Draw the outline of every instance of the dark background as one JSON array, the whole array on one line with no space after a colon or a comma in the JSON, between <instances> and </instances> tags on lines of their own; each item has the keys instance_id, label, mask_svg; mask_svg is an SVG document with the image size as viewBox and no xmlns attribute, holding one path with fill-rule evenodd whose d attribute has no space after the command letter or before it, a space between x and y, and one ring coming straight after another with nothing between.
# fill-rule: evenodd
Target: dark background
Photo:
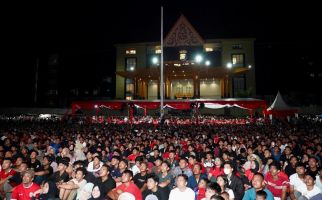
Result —
<instances>
[{"instance_id":1,"label":"dark background","mask_svg":"<svg viewBox=\"0 0 322 200\"><path fill-rule=\"evenodd\" d=\"M275 95L279 89L286 96L286 100L294 105L321 104L321 92L322 80L320 39L321 35L321 21L319 15L319 6L308 1L298 3L293 1L282 4L269 1L252 2L246 1L138 1L119 1L115 2L107 1L90 1L86 2L72 1L57 1L35 2L31 1L6 3L2 6L4 16L2 20L3 58L1 62L1 106L46 106L41 102L33 103L34 95L35 75L37 59L39 60L39 81L38 89L39 93L46 90L41 85L49 77L43 76L53 55L57 60L58 71L56 84L59 90L59 102L53 106L68 107L70 101L81 98L90 99L97 98L113 98L115 94L115 49L113 45L117 43L156 41L160 41L160 6L164 5L164 33L166 34L182 13L183 13L204 39L239 37L256 37L255 49L257 90L257 98L265 98L265 95ZM70 90L77 87L81 91L106 87L112 88L109 92L100 91L96 96L81 93L78 97L72 97ZM112 77L112 82L103 82L108 77Z\"/></svg>"}]
</instances>

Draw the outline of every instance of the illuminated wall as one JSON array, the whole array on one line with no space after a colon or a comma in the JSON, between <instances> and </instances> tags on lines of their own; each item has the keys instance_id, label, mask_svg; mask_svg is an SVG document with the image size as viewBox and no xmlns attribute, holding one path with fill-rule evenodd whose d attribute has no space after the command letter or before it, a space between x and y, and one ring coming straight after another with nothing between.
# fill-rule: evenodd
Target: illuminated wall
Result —
<instances>
[{"instance_id":1,"label":"illuminated wall","mask_svg":"<svg viewBox=\"0 0 322 200\"><path fill-rule=\"evenodd\" d=\"M201 79L200 82L200 98L221 98L221 90L220 81L217 79L212 79L208 80L204 79Z\"/></svg>"}]
</instances>

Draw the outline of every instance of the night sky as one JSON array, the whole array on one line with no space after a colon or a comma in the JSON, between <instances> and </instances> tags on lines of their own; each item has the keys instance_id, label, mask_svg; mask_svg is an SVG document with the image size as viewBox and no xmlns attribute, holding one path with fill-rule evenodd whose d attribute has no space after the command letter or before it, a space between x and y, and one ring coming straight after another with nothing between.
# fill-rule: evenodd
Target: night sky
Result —
<instances>
[{"instance_id":1,"label":"night sky","mask_svg":"<svg viewBox=\"0 0 322 200\"><path fill-rule=\"evenodd\" d=\"M5 14L2 25L2 33L4 58L1 63L1 96L2 106L28 106L32 105L36 59L46 58L51 54L58 54L60 63L60 87L67 88L91 88L99 85L103 77L108 76L114 77L115 67L115 49L112 44L132 42L159 41L160 37L160 5L164 5L164 29L166 34L181 14L184 14L204 39L239 37L256 37L255 51L257 84L257 95L275 94L279 89L282 93L289 94L297 93L306 94L321 94L321 90L316 90L317 86L321 84L321 41L321 22L318 11L319 6L307 2L282 4L269 1L254 3L246 1L154 1L120 2L112 5L110 1L89 1L85 2L49 1L39 3L33 2L8 3L2 6ZM40 68L45 67L47 63L40 61Z\"/></svg>"}]
</instances>

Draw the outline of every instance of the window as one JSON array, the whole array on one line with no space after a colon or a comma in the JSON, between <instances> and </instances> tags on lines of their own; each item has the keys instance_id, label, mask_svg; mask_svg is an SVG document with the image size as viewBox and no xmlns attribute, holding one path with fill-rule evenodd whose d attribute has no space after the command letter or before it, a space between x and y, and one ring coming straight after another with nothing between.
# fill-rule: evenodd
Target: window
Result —
<instances>
[{"instance_id":1,"label":"window","mask_svg":"<svg viewBox=\"0 0 322 200\"><path fill-rule=\"evenodd\" d=\"M233 66L242 66L246 65L243 63L245 62L244 59L244 54L232 54L232 62Z\"/></svg>"},{"instance_id":2,"label":"window","mask_svg":"<svg viewBox=\"0 0 322 200\"><path fill-rule=\"evenodd\" d=\"M234 77L233 80L233 97L240 97L239 94L244 91L245 91L245 77Z\"/></svg>"},{"instance_id":3,"label":"window","mask_svg":"<svg viewBox=\"0 0 322 200\"><path fill-rule=\"evenodd\" d=\"M187 51L186 50L183 50L179 51L180 58L179 56L180 60L186 60L187 58Z\"/></svg>"},{"instance_id":4,"label":"window","mask_svg":"<svg viewBox=\"0 0 322 200\"><path fill-rule=\"evenodd\" d=\"M125 95L126 99L131 100L133 98L134 90L134 84L133 79L126 79L125 82Z\"/></svg>"},{"instance_id":5,"label":"window","mask_svg":"<svg viewBox=\"0 0 322 200\"><path fill-rule=\"evenodd\" d=\"M233 44L232 47L232 49L242 49L242 45L240 44Z\"/></svg>"},{"instance_id":6,"label":"window","mask_svg":"<svg viewBox=\"0 0 322 200\"><path fill-rule=\"evenodd\" d=\"M134 71L136 68L136 58L126 58L126 71Z\"/></svg>"},{"instance_id":7,"label":"window","mask_svg":"<svg viewBox=\"0 0 322 200\"><path fill-rule=\"evenodd\" d=\"M206 50L204 51L208 52L212 52L213 50L214 49L209 47L204 49Z\"/></svg>"},{"instance_id":8,"label":"window","mask_svg":"<svg viewBox=\"0 0 322 200\"><path fill-rule=\"evenodd\" d=\"M136 54L136 50L134 49L128 49L127 51L126 49L126 54L128 54L132 55Z\"/></svg>"}]
</instances>

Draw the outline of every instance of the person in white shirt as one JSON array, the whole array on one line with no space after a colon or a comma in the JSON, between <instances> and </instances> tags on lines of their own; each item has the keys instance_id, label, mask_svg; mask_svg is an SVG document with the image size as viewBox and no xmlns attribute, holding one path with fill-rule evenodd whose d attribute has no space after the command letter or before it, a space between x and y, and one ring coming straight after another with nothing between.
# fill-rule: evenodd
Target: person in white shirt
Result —
<instances>
[{"instance_id":1,"label":"person in white shirt","mask_svg":"<svg viewBox=\"0 0 322 200\"><path fill-rule=\"evenodd\" d=\"M306 189L302 192L302 196L307 197L305 198L310 199L315 196L319 194L320 192L321 194L321 190L316 186L315 185L315 176L311 175L313 174L308 173L305 175L305 179Z\"/></svg>"},{"instance_id":2,"label":"person in white shirt","mask_svg":"<svg viewBox=\"0 0 322 200\"><path fill-rule=\"evenodd\" d=\"M181 175L178 175L176 180L177 186L176 188L171 190L169 197L169 200L180 200L178 199L187 200L195 200L195 194L193 190L191 188L187 187L188 181L188 176L184 174L179 174Z\"/></svg>"},{"instance_id":3,"label":"person in white shirt","mask_svg":"<svg viewBox=\"0 0 322 200\"><path fill-rule=\"evenodd\" d=\"M322 191L322 168L320 168L319 173L316 177L316 181L315 185Z\"/></svg>"},{"instance_id":4,"label":"person in white shirt","mask_svg":"<svg viewBox=\"0 0 322 200\"><path fill-rule=\"evenodd\" d=\"M297 163L296 168L296 173L290 176L290 197L292 200L296 200L306 188L305 181L304 183L305 173L305 166L304 164L300 162L301 163Z\"/></svg>"}]
</instances>

